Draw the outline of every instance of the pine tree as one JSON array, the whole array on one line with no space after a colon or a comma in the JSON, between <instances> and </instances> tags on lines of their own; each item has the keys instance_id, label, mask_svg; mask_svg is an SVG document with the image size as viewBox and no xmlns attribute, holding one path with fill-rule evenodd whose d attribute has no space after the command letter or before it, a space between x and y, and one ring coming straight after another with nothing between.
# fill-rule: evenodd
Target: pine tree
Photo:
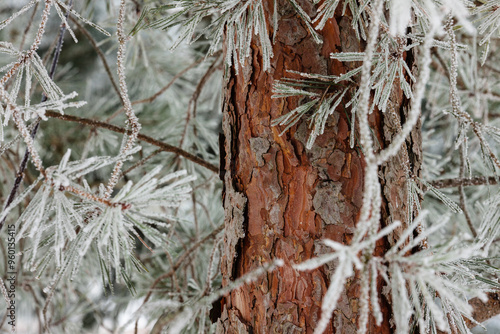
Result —
<instances>
[{"instance_id":1,"label":"pine tree","mask_svg":"<svg viewBox=\"0 0 500 334\"><path fill-rule=\"evenodd\" d=\"M124 1L113 3L34 0L5 5L1 24L0 139L3 210L0 214L2 248L0 286L8 306L14 303L39 319L39 332L95 331L99 328L140 330L145 319L153 333L438 333L470 333L469 327L500 312L498 297L499 280L497 240L500 232L499 151L497 43L500 1L436 0L224 0ZM85 61L72 59L85 39ZM13 291L8 272L17 274ZM5 315L2 326L15 328ZM100 280L102 288L93 291L90 287ZM222 133L217 146L217 127ZM26 330L18 320L18 330Z\"/></svg>"},{"instance_id":2,"label":"pine tree","mask_svg":"<svg viewBox=\"0 0 500 334\"><path fill-rule=\"evenodd\" d=\"M356 39L352 13L348 10L327 20L316 36L322 43L318 44L305 25L297 19L297 14L291 2L262 1L266 13L277 11L278 18L270 62L266 72L263 60L266 56L259 40L254 40L250 47L251 52L240 64L238 75L235 70L229 72L225 90L224 116L225 152L224 165L226 228L225 232L226 254L222 266L224 281L228 282L276 258L284 260L284 266L231 293L223 302L221 319L217 332L278 333L311 332L317 327L322 316L321 309L329 285L336 289L329 298L338 298L337 313L326 327L328 332L356 332L360 302L360 276L349 278L352 264L332 263L308 271L291 269L293 265L330 252L319 240L326 239L348 246L354 235L362 204L366 162L359 143L349 144L352 123L345 107L353 87L334 80L353 68L329 57L333 52L363 52L362 42ZM399 123L400 113L407 104L403 99L402 90L398 87L392 94L390 113L373 113L371 127L384 146L399 129L387 116L391 113ZM404 170L404 159L398 156L398 160L384 166L387 170L385 194L391 194L391 187L405 189L398 174ZM303 84L313 98L310 103L294 92L287 93L303 76L300 72L331 79L312 78ZM386 320L378 332L389 332L389 302L380 296ZM395 191L396 198L387 198L386 202L397 200L406 204L407 192ZM306 17L313 16L313 6L301 2ZM313 146L309 145L311 133L309 123L318 133ZM389 243L379 243L376 254L384 254ZM376 332L375 321L371 321L369 333ZM308 112L315 108L320 109L308 119ZM413 172L417 176L420 162L416 162ZM421 144L417 141L415 151L419 154ZM281 80L281 85L272 90L273 84ZM375 292L380 295L382 284L380 283ZM390 215L381 219L390 224ZM225 45L230 43L231 35L227 35ZM400 214L403 207L396 211L406 221L405 216ZM293 113L305 115L299 119Z\"/></svg>"},{"instance_id":3,"label":"pine tree","mask_svg":"<svg viewBox=\"0 0 500 334\"><path fill-rule=\"evenodd\" d=\"M361 61L366 45L356 37L356 19L350 8L343 11L333 9L331 18L320 20L319 29L312 33L303 22L298 21L296 9L303 10L305 20L314 15L314 7L306 2L302 3L263 1L261 5L267 13L277 12L278 19L274 28L272 55L265 55L262 40L254 40L250 47L251 53L240 63L241 69L228 72L224 102L225 166L225 241L227 249L221 272L226 283L276 258L284 260L284 266L233 292L223 300L218 332L233 333L239 332L266 333L311 332L316 328L318 333L355 333L358 326L365 327L369 320L368 333L390 333L391 303L382 293L383 283L370 259L372 254L382 257L398 240L401 234L398 229L364 250L365 263L356 263L357 273L352 272L352 259L333 260L326 265L291 269L294 265L332 251L320 241L326 239L347 247L354 238L362 239L363 235L356 234L356 225L362 215L363 193L368 191L366 183L369 161L359 140L350 145L350 140L361 137L352 112L345 106L357 86L338 78L359 66L359 62L344 63L334 58L340 53L356 54ZM371 208L380 205L384 208L369 223L385 227L401 221L400 229L407 228L411 219L407 185L419 177L422 155L418 124L397 155L381 165L380 189L383 199L378 198ZM387 84L387 94L367 120L376 143L370 145L375 152L386 148L401 129L403 119L408 117L409 100L399 85ZM407 41L400 38L391 54L390 71L415 68L413 50L404 51ZM378 319L365 317L370 279L373 305L380 302ZM294 84L306 90L311 102L303 101L306 92L293 88ZM399 80L409 80L412 70L406 75L399 76ZM228 34L225 41L226 48L233 37ZM264 58L270 58L267 72ZM415 205L421 204L418 196ZM377 226L370 233L378 232Z\"/></svg>"}]
</instances>

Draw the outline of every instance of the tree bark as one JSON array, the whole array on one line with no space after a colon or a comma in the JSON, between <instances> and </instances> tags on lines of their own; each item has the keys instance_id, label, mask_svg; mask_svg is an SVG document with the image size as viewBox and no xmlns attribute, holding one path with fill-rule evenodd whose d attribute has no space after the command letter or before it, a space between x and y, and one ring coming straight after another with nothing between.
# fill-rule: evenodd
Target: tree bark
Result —
<instances>
[{"instance_id":1,"label":"tree bark","mask_svg":"<svg viewBox=\"0 0 500 334\"><path fill-rule=\"evenodd\" d=\"M309 133L307 118L303 119L281 136L282 127L271 127L271 121L291 111L304 101L298 98L271 99L274 81L289 75L288 70L327 75L345 74L354 64L343 64L328 57L333 52L362 52L365 46L356 37L351 24L352 14L340 15L344 4L339 4L335 18L330 20L321 33L323 44L317 45L288 1L280 0L278 4L279 19L270 71L263 71L261 48L256 38L252 43L252 54L237 75L233 67L227 75L223 114L224 151L221 155L221 170L223 167L225 222L225 253L222 260L223 285L277 258L285 260L285 265L230 293L221 302L222 311L217 324L217 333L312 333L321 315L321 303L336 265L332 263L315 270L304 272L295 271L290 264L302 262L327 251L320 241L326 238L345 244L351 241L362 204L364 165L362 150L357 144L351 149L349 143L350 121L345 110L336 111L329 119L323 135L319 136L310 151L305 146ZM403 167L408 166L416 176L420 167L420 138L416 129L401 153L380 168L384 202L382 226L395 219L406 221L406 180ZM357 276L347 282L326 333L355 333L357 328L360 288ZM375 110L370 116L370 124L380 148L384 147L399 129L404 116L406 102L400 90L394 90L391 99L390 111L383 114ZM370 317L368 333L391 333L390 318L390 301L382 292L383 285L381 280L378 285L384 321L379 328ZM397 235L378 242L375 252L382 255L396 239ZM310 1L297 1L312 18L317 11ZM273 0L263 0L264 8L268 14L268 23L273 12ZM268 24L268 30L272 33L272 26Z\"/></svg>"}]
</instances>

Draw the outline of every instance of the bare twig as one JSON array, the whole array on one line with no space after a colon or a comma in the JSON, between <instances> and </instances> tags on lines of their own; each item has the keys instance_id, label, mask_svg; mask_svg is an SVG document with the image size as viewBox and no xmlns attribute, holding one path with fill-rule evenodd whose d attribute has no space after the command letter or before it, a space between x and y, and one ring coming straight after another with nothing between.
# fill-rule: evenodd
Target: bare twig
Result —
<instances>
[{"instance_id":1,"label":"bare twig","mask_svg":"<svg viewBox=\"0 0 500 334\"><path fill-rule=\"evenodd\" d=\"M161 152L163 151L160 149L158 149L146 157L142 159L132 166L126 170L122 172L122 176L124 176L134 169L145 164L147 161Z\"/></svg>"},{"instance_id":2,"label":"bare twig","mask_svg":"<svg viewBox=\"0 0 500 334\"><path fill-rule=\"evenodd\" d=\"M455 178L436 180L429 182L433 187L437 189L448 188L459 187L460 185L467 186L493 185L498 183L499 177L495 176L488 176L490 177L482 176L476 176L478 177L466 178Z\"/></svg>"},{"instance_id":3,"label":"bare twig","mask_svg":"<svg viewBox=\"0 0 500 334\"><path fill-rule=\"evenodd\" d=\"M148 293L143 301L143 305L148 301L152 294L154 289L160 282L173 275L177 269L178 269L185 259L187 259L190 255L194 251L208 240L216 236L219 232L223 230L224 226L223 224L206 236L194 244L179 257L177 259L175 263L168 272L162 275L156 279L150 287Z\"/></svg>"},{"instance_id":4,"label":"bare twig","mask_svg":"<svg viewBox=\"0 0 500 334\"><path fill-rule=\"evenodd\" d=\"M139 133L137 139L159 147L162 151L174 153L187 159L216 173L218 173L219 169L218 167L208 162L197 156L183 150L179 148ZM69 115L62 115L56 112L51 111L47 111L45 115L48 117L79 123L85 125L107 129L114 132L125 134L130 134L131 130L123 128L103 122Z\"/></svg>"},{"instance_id":5,"label":"bare twig","mask_svg":"<svg viewBox=\"0 0 500 334\"><path fill-rule=\"evenodd\" d=\"M154 101L155 100L174 84L177 79L178 79L188 71L193 68L195 67L205 60L206 59L202 57L196 61L191 64L187 67L178 73L170 80L168 84L167 84L154 94L147 98L139 100L133 101L132 104L133 105L145 103L150 103ZM221 53L219 52L215 54L213 55L217 56Z\"/></svg>"},{"instance_id":6,"label":"bare twig","mask_svg":"<svg viewBox=\"0 0 500 334\"><path fill-rule=\"evenodd\" d=\"M36 3L33 10L32 14L24 31L23 34L20 45L20 49L22 49L27 35L31 27L38 8L39 3Z\"/></svg>"},{"instance_id":7,"label":"bare twig","mask_svg":"<svg viewBox=\"0 0 500 334\"><path fill-rule=\"evenodd\" d=\"M87 39L96 52L103 64L105 70L115 91L123 104L123 99L120 93L120 90L114 78L108 63L103 53L100 49L95 40L85 27L79 23L77 19L70 17L70 19L78 28Z\"/></svg>"},{"instance_id":8,"label":"bare twig","mask_svg":"<svg viewBox=\"0 0 500 334\"><path fill-rule=\"evenodd\" d=\"M225 225L221 225L206 236L202 239L201 239L184 252L180 257L178 257L176 262L171 264L171 269L166 273L157 278L149 288L149 290L144 300L142 305L146 304L149 300L153 292L153 289L162 281L174 275L176 271L181 265L191 254L193 252L197 249L209 239L214 238L219 232L223 230L224 226ZM138 319L135 324L135 333L137 333L138 325Z\"/></svg>"},{"instance_id":9,"label":"bare twig","mask_svg":"<svg viewBox=\"0 0 500 334\"><path fill-rule=\"evenodd\" d=\"M217 69L216 65L219 60L220 52L215 58L215 59L209 67L199 82L188 104L188 109L184 128L183 133L181 139L179 143L179 147L182 148L190 121L192 116L194 119L196 116L197 101L202 90L204 86L208 80L215 71Z\"/></svg>"},{"instance_id":10,"label":"bare twig","mask_svg":"<svg viewBox=\"0 0 500 334\"><path fill-rule=\"evenodd\" d=\"M139 100L132 101L132 106L145 103L150 103L154 101L173 85L176 81L178 79L188 71L203 62L204 58L200 58L178 73L163 87L158 91L152 95L146 98ZM113 119L125 110L121 108L114 113L109 117L105 120L108 122Z\"/></svg>"},{"instance_id":11,"label":"bare twig","mask_svg":"<svg viewBox=\"0 0 500 334\"><path fill-rule=\"evenodd\" d=\"M475 239L476 236L477 238L477 232L472 222L472 220L469 213L466 201L466 197L463 184L461 184L460 186L459 184L460 205L464 214L467 223L471 232ZM462 146L460 150L460 156L461 160L460 165L460 177L463 178L465 174L465 158L466 160L465 151L465 143L462 143Z\"/></svg>"}]
</instances>

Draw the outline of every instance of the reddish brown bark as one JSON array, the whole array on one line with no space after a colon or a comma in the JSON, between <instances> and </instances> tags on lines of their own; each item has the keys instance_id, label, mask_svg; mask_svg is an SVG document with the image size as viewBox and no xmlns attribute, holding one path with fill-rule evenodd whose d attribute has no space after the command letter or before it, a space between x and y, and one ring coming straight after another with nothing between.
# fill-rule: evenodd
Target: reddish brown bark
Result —
<instances>
[{"instance_id":1,"label":"reddish brown bark","mask_svg":"<svg viewBox=\"0 0 500 334\"><path fill-rule=\"evenodd\" d=\"M279 25L273 50L272 67L268 72L263 71L261 50L257 41L252 42L252 53L237 76L232 68L226 87L224 109L225 156L223 161L225 190L224 204L226 212L225 252L222 269L224 284L277 258L284 259L285 265L234 291L222 301L222 313L218 322L218 333L312 333L320 317L322 300L328 286L329 276L335 269L334 263L309 272L297 272L289 265L304 261L326 251L320 240L326 238L346 244L351 240L362 203L364 163L360 148L349 146L350 125L345 111L336 112L329 118L324 134L318 137L313 148L307 151L305 145L309 132L306 118L281 136L282 127L271 127L271 121L294 109L301 101L297 98L271 99L273 82L288 75L288 70L322 74L344 74L348 69L342 63L329 59L330 52L363 51L363 47L356 38L351 26L351 17L337 14L320 33L324 41L322 45L317 45L288 1L278 1ZM326 333L356 333L360 286L355 278L348 281ZM403 159L398 156L380 170L385 178L383 196L396 198L404 203L406 193L401 175ZM375 111L369 121L382 148L398 128L383 115ZM385 320L379 328L371 318L368 333L390 333L390 306L382 293L380 297ZM395 217L404 220L405 207L402 203L397 209L390 205L384 206L385 224L393 212L402 211ZM391 101L395 114L399 115L403 101L402 92L394 92ZM298 1L312 18L316 10L310 1ZM389 246L389 241L381 241L375 252L381 255ZM272 13L273 0L265 0L263 5L267 13ZM400 122L398 115L389 120Z\"/></svg>"},{"instance_id":2,"label":"reddish brown bark","mask_svg":"<svg viewBox=\"0 0 500 334\"><path fill-rule=\"evenodd\" d=\"M500 292L491 292L487 294L488 299L484 303L478 298L476 298L469 300L469 304L473 307L473 311L472 315L475 320L480 323L485 321L499 314L500 314ZM469 328L476 326L475 324L470 321L471 320L466 319L466 322Z\"/></svg>"}]
</instances>

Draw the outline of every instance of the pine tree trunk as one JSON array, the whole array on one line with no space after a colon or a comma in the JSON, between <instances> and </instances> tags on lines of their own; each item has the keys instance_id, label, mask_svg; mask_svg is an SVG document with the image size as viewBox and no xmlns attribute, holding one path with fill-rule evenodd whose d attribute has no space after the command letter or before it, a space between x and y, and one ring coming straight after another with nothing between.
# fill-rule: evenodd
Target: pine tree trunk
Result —
<instances>
[{"instance_id":1,"label":"pine tree trunk","mask_svg":"<svg viewBox=\"0 0 500 334\"><path fill-rule=\"evenodd\" d=\"M261 49L257 40L252 41L252 54L237 75L233 67L227 75L227 84L225 93L223 129L225 138L221 164L223 168L225 220L225 254L222 261L223 285L277 258L285 260L285 265L232 292L221 301L222 312L218 320L217 333L312 333L321 315L321 306L335 262L313 271L299 272L291 268L290 264L302 262L326 251L320 240L327 238L347 245L351 240L362 203L364 164L361 148L357 145L351 149L349 144L350 124L348 113L341 109L329 118L324 134L318 137L311 151L304 148L309 132L307 118L303 119L281 136L282 127L271 127L271 121L296 108L302 102L299 98L272 99L272 85L277 80L289 75L288 70L321 74L342 74L349 70L348 65L329 58L331 52L362 52L364 48L352 29L350 12L342 17L339 10L320 33L323 39L323 45L317 45L288 1L282 0L278 2L279 19L270 71L263 71ZM380 169L384 201L384 226L392 219L406 220L406 199L405 176L402 167L408 155L413 173L418 174L421 157L417 128L405 147L406 155L400 154ZM360 287L355 278L348 281L328 329L325 333L356 333ZM397 130L406 103L401 92L394 91L391 98L391 112L384 114L376 111L370 115L370 123L380 147L384 147ZM379 289L384 321L380 327L376 327L374 319L370 319L368 333L390 333L390 301L381 293L383 281L379 281ZM264 0L264 8L268 14L268 30L273 33L270 18L273 11L273 0ZM298 1L312 18L317 11L311 1ZM387 250L393 240L380 241L375 251L380 254Z\"/></svg>"}]
</instances>

